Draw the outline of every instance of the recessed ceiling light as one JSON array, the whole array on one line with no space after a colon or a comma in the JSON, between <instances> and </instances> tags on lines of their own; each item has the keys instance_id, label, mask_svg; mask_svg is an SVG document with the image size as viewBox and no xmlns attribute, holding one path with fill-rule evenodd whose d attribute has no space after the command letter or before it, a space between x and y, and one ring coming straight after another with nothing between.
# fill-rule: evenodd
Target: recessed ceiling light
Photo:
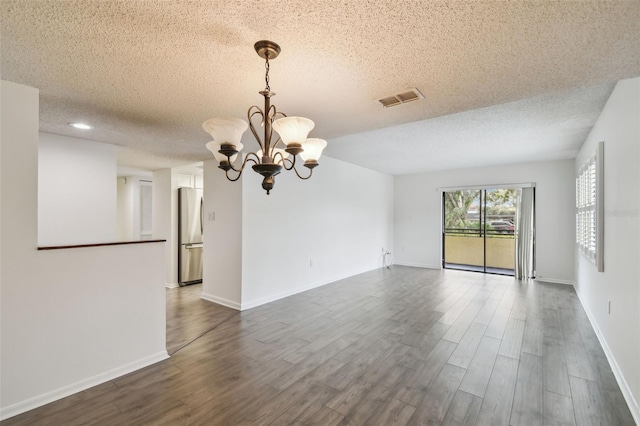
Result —
<instances>
[{"instance_id":1,"label":"recessed ceiling light","mask_svg":"<svg viewBox=\"0 0 640 426\"><path fill-rule=\"evenodd\" d=\"M94 128L94 127L88 124L79 122L70 122L72 123L68 123L68 125L74 128L84 130L90 130Z\"/></svg>"}]
</instances>

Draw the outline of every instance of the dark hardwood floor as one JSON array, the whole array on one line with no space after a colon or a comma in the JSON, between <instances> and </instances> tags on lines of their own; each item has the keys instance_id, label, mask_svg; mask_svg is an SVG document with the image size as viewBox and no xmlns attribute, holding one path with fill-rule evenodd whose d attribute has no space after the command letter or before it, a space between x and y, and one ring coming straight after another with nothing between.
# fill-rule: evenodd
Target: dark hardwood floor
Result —
<instances>
[{"instance_id":1,"label":"dark hardwood floor","mask_svg":"<svg viewBox=\"0 0 640 426\"><path fill-rule=\"evenodd\" d=\"M224 306L211 303L200 298L202 284L198 284L166 290L166 301L167 305L166 320L166 328L167 350L170 356L176 352L233 316L238 315L238 311Z\"/></svg>"},{"instance_id":2,"label":"dark hardwood floor","mask_svg":"<svg viewBox=\"0 0 640 426\"><path fill-rule=\"evenodd\" d=\"M107 425L253 424L382 425L402 424L485 425L634 425L631 416L605 356L572 287L535 282L524 283L508 277L447 270L443 271L394 266L369 272L240 313L196 299L197 306L168 317L169 346L174 354L170 359L3 422L7 425L47 424L64 425L96 424ZM178 303L181 296L168 297Z\"/></svg>"}]
</instances>

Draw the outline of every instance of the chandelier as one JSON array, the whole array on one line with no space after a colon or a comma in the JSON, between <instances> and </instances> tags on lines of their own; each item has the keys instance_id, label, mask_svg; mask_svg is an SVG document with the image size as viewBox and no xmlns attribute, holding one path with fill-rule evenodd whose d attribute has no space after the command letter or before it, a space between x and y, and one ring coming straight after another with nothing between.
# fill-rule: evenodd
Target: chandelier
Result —
<instances>
[{"instance_id":1,"label":"chandelier","mask_svg":"<svg viewBox=\"0 0 640 426\"><path fill-rule=\"evenodd\" d=\"M264 97L264 110L255 105L249 108L247 114L247 122L238 118L213 118L203 122L203 129L212 136L213 140L205 145L219 162L219 168L225 171L228 181L237 181L249 162L253 163L253 170L263 176L262 187L269 194L275 183L275 177L283 170L293 170L299 178L305 180L310 178L327 143L324 139L306 138L315 125L312 120L302 117L288 117L271 104L271 97L276 96L269 86L269 61L276 58L281 50L279 45L271 41L263 40L255 43L254 48L259 56L265 59L265 90L257 92ZM250 129L260 148L257 152L248 152L241 164L234 164L244 145L240 141L247 128ZM296 167L296 159L299 155L309 173L303 176ZM258 132L258 125L263 127L264 131L262 139ZM273 141L273 129L280 135L277 140Z\"/></svg>"}]
</instances>

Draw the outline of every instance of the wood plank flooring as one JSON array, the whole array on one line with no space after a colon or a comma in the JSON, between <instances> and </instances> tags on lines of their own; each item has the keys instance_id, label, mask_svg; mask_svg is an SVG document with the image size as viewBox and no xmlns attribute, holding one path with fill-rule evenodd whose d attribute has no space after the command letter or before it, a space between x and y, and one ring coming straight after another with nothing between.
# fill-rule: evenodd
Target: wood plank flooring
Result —
<instances>
[{"instance_id":1,"label":"wood plank flooring","mask_svg":"<svg viewBox=\"0 0 640 426\"><path fill-rule=\"evenodd\" d=\"M166 294L167 311L166 316L166 329L167 351L171 355L198 338L216 327L231 317L237 314L236 310L200 299L202 284L197 284L179 288L167 289Z\"/></svg>"},{"instance_id":2,"label":"wood plank flooring","mask_svg":"<svg viewBox=\"0 0 640 426\"><path fill-rule=\"evenodd\" d=\"M336 425L489 425L631 425L635 424L601 348L572 287L535 282L525 283L506 277L448 270L442 271L395 266L362 274L240 313L196 298L197 287L188 287L169 294L168 345L173 354L170 359L2 422L7 425L147 425L276 425L299 424Z\"/></svg>"}]
</instances>

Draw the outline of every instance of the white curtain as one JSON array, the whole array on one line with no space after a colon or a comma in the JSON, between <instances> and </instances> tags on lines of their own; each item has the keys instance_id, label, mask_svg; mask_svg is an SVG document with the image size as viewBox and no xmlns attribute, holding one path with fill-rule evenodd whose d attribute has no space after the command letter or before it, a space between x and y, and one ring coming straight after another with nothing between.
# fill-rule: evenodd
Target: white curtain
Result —
<instances>
[{"instance_id":1,"label":"white curtain","mask_svg":"<svg viewBox=\"0 0 640 426\"><path fill-rule=\"evenodd\" d=\"M529 187L519 189L516 205L515 242L515 277L518 279L526 279L533 278L533 261L534 229L534 188Z\"/></svg>"}]
</instances>

